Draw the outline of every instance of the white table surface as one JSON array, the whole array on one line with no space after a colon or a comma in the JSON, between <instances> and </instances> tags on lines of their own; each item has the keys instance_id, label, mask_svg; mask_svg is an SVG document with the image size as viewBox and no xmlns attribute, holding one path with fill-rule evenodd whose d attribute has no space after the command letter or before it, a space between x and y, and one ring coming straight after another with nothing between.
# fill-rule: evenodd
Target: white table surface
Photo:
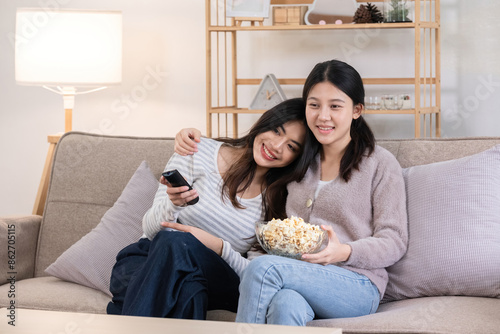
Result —
<instances>
[{"instance_id":1,"label":"white table surface","mask_svg":"<svg viewBox=\"0 0 500 334\"><path fill-rule=\"evenodd\" d=\"M48 311L21 309L15 309L15 326L8 325L11 320L8 316L9 312L3 307L0 311L0 333L5 334L96 334L104 333L137 334L143 333L152 334L160 333L199 334L288 334L342 334L341 329L333 328L303 327L268 325L260 325L229 322L171 319L111 315Z\"/></svg>"}]
</instances>

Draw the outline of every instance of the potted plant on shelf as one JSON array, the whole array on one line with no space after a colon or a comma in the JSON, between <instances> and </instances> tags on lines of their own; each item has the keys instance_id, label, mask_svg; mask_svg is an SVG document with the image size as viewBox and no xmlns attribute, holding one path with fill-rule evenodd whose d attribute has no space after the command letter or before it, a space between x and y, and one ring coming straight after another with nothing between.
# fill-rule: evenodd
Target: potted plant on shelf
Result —
<instances>
[{"instance_id":1,"label":"potted plant on shelf","mask_svg":"<svg viewBox=\"0 0 500 334\"><path fill-rule=\"evenodd\" d=\"M412 22L412 8L408 2L413 2L406 0L384 0L384 21L389 23L394 22Z\"/></svg>"}]
</instances>

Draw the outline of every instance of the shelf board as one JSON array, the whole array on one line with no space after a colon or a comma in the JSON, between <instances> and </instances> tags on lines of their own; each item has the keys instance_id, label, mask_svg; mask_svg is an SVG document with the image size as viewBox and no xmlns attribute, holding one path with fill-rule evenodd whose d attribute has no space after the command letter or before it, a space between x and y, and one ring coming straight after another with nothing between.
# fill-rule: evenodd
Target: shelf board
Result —
<instances>
[{"instance_id":1,"label":"shelf board","mask_svg":"<svg viewBox=\"0 0 500 334\"><path fill-rule=\"evenodd\" d=\"M225 107L214 107L208 110L209 115L210 114L261 114L265 112L267 110L253 110L246 108Z\"/></svg>"},{"instance_id":2,"label":"shelf board","mask_svg":"<svg viewBox=\"0 0 500 334\"><path fill-rule=\"evenodd\" d=\"M440 113L440 108L436 106L432 106L434 107L423 107L420 109L420 113L423 114L436 114Z\"/></svg>"},{"instance_id":3,"label":"shelf board","mask_svg":"<svg viewBox=\"0 0 500 334\"><path fill-rule=\"evenodd\" d=\"M414 115L417 111L414 109L391 110L384 110L380 109L380 110L365 109L363 113L368 114L410 114ZM440 113L440 109L437 107L424 107L419 109L419 114L436 114Z\"/></svg>"},{"instance_id":4,"label":"shelf board","mask_svg":"<svg viewBox=\"0 0 500 334\"><path fill-rule=\"evenodd\" d=\"M265 26L210 26L206 29L213 32L222 31L274 31L297 30L333 30L338 29L342 30L349 29L396 29L407 28L409 29L414 28L418 25L412 21L407 23L378 23L356 24L337 24L315 25L285 25L271 26L273 25Z\"/></svg>"},{"instance_id":5,"label":"shelf board","mask_svg":"<svg viewBox=\"0 0 500 334\"><path fill-rule=\"evenodd\" d=\"M363 83L370 85L415 85L415 78L363 78ZM306 78L278 78L278 82L282 85L304 85ZM236 78L236 85L259 85L263 79L260 78ZM420 78L421 84L436 84L436 79L434 78Z\"/></svg>"},{"instance_id":6,"label":"shelf board","mask_svg":"<svg viewBox=\"0 0 500 334\"><path fill-rule=\"evenodd\" d=\"M207 112L210 114L262 114L267 110L253 110L246 108L222 107L213 107ZM363 113L368 114L415 114L415 109L391 110L382 110L384 109L376 110L371 110L365 109Z\"/></svg>"},{"instance_id":7,"label":"shelf board","mask_svg":"<svg viewBox=\"0 0 500 334\"><path fill-rule=\"evenodd\" d=\"M298 5L313 4L314 2L314 0L271 0L271 5ZM382 2L385 0L370 0L372 1L367 1L370 2ZM356 0L357 2L362 3L367 2L366 0Z\"/></svg>"},{"instance_id":8,"label":"shelf board","mask_svg":"<svg viewBox=\"0 0 500 334\"><path fill-rule=\"evenodd\" d=\"M394 110L388 110L382 109L376 110L370 109L366 109L362 112L365 114L409 114L414 115L415 113L415 109L404 109L398 110L400 109Z\"/></svg>"},{"instance_id":9,"label":"shelf board","mask_svg":"<svg viewBox=\"0 0 500 334\"><path fill-rule=\"evenodd\" d=\"M315 1L313 0L271 0L271 5L304 5L311 4ZM374 0L377 1L384 1L382 0Z\"/></svg>"}]
</instances>

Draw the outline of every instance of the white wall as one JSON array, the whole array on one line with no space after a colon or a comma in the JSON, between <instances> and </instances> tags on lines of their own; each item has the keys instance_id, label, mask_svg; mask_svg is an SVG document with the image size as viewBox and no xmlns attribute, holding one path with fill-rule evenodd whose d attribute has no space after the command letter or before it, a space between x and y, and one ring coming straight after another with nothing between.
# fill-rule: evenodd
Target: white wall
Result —
<instances>
[{"instance_id":1,"label":"white wall","mask_svg":"<svg viewBox=\"0 0 500 334\"><path fill-rule=\"evenodd\" d=\"M41 88L16 85L14 75L14 52L11 40L15 30L15 12L17 7L49 7L123 10L124 34L123 84L88 95L77 96L73 117L73 130L122 135L172 136L182 127L194 126L205 132L205 5L203 0L182 1L162 0L133 1L129 0L18 0L14 1L0 0L0 170L0 215L31 213L48 146L45 136L64 131L64 115L61 97ZM499 19L500 4L493 0L442 0L442 106L443 112L442 133L443 137L499 135L500 116L496 107L500 101ZM242 76L257 77L270 72L282 77L305 77L315 63L332 58L348 61L365 77L376 77L385 74L396 76L412 76L413 60L411 51L413 36L410 31L384 30L365 40L360 31L283 32L261 32L257 39L243 35L239 45L240 54L239 69ZM411 138L413 134L413 118L409 116L368 115L368 119L378 138ZM142 95L144 79L150 77L152 70L158 74L158 86ZM300 87L285 88L288 97L300 96ZM255 118L242 115L242 130L246 129ZM386 87L367 87L368 93L382 93ZM250 99L253 92L251 88L246 96L242 96L241 102ZM355 47L354 53L344 51L346 44Z\"/></svg>"}]
</instances>

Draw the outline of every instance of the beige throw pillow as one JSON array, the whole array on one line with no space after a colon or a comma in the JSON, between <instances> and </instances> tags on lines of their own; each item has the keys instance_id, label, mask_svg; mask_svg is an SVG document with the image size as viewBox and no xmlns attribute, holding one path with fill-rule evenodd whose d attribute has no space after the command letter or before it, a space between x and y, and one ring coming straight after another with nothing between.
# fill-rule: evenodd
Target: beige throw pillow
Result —
<instances>
[{"instance_id":1,"label":"beige throw pillow","mask_svg":"<svg viewBox=\"0 0 500 334\"><path fill-rule=\"evenodd\" d=\"M389 281L383 301L389 301L426 296L456 295L469 296L500 297L500 145L481 153L455 160L411 167L404 170L407 198L409 225L409 240L408 251L400 261L388 268Z\"/></svg>"},{"instance_id":2,"label":"beige throw pillow","mask_svg":"<svg viewBox=\"0 0 500 334\"><path fill-rule=\"evenodd\" d=\"M152 206L154 197L158 187L158 181L154 176L146 162L144 160L136 171L115 203L105 214L98 225L91 231L68 249L52 264L44 271L48 274L69 281L97 289L111 296L109 288L111 272L116 260L117 253L126 246L139 240L143 233L142 228L142 219L147 210Z\"/></svg>"}]
</instances>

